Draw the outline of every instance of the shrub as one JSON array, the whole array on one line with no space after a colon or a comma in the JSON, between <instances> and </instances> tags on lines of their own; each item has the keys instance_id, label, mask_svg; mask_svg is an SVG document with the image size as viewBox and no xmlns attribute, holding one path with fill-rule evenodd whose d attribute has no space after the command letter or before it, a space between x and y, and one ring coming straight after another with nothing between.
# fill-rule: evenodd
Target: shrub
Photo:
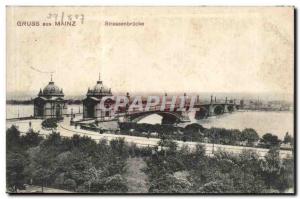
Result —
<instances>
[{"instance_id":1,"label":"shrub","mask_svg":"<svg viewBox=\"0 0 300 199\"><path fill-rule=\"evenodd\" d=\"M58 120L55 118L47 118L49 119L45 119L42 123L42 127L45 128L51 129L53 128L57 128L57 124Z\"/></svg>"}]
</instances>

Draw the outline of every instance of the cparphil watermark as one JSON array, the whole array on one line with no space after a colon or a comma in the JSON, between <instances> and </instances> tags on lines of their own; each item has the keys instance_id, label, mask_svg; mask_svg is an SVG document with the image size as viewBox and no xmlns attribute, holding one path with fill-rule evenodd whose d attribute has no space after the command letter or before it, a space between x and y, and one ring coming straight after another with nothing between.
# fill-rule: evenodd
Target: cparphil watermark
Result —
<instances>
[{"instance_id":1,"label":"cparphil watermark","mask_svg":"<svg viewBox=\"0 0 300 199\"><path fill-rule=\"evenodd\" d=\"M130 97L120 95L122 96L105 96L101 98L100 105L100 110L105 112L108 111L113 114L117 114L123 112L134 112L157 111L163 111L170 112L179 111L184 112L197 111L200 109L195 107L195 106L198 101L198 96L185 96L187 95L179 96L149 96L145 97L141 96L136 96Z\"/></svg>"}]
</instances>

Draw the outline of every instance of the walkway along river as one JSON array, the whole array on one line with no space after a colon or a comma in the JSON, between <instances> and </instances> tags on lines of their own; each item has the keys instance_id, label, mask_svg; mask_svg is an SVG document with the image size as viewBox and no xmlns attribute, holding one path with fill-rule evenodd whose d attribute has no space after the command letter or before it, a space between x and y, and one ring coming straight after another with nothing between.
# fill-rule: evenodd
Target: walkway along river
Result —
<instances>
[{"instance_id":1,"label":"walkway along river","mask_svg":"<svg viewBox=\"0 0 300 199\"><path fill-rule=\"evenodd\" d=\"M99 140L103 139L110 140L118 138L124 138L127 143L133 143L137 145L139 147L146 147L151 146L149 147L157 146L160 139L156 138L149 138L133 136L122 135L108 134L100 134L85 130L81 129L75 129L71 127L73 126L65 126L62 124L59 125L59 129L60 133L63 130L68 131L74 134L85 135L90 137L95 140ZM246 150L251 150L257 153L260 157L264 157L268 152L269 151L268 149L248 147L240 146L224 145L208 143L190 142L176 141L179 147L186 146L188 146L191 150L195 150L196 145L200 144L204 146L206 151L206 155L212 155L219 150L235 154L239 154ZM283 158L289 158L293 156L292 151L282 150L280 150L280 157Z\"/></svg>"},{"instance_id":2,"label":"walkway along river","mask_svg":"<svg viewBox=\"0 0 300 199\"><path fill-rule=\"evenodd\" d=\"M102 140L100 139L105 139L109 141L113 139L120 138L124 138L127 143L133 143L140 147L148 147L157 146L160 139L156 138L149 138L133 136L121 135L111 134L107 133L101 134L97 132L94 132L77 128L69 125L70 123L69 118L65 118L63 122L59 123L59 127L57 129L61 136L71 137L76 134L83 136L87 136L97 141ZM239 146L224 145L207 143L190 142L176 141L179 147L186 145L192 150L195 149L196 144L201 144L205 147L207 155L213 155L213 153L219 150L235 154L238 154L245 150L252 150L256 152L260 157L264 157L268 153L268 149ZM46 136L52 132L41 129L40 125L42 120L32 120L32 127L35 131L40 130L40 134ZM6 124L9 128L12 124L16 124L19 128L21 132L26 132L28 129L28 125L29 121L20 121ZM293 156L292 151L282 150L281 149L280 154L280 158L288 158Z\"/></svg>"}]
</instances>

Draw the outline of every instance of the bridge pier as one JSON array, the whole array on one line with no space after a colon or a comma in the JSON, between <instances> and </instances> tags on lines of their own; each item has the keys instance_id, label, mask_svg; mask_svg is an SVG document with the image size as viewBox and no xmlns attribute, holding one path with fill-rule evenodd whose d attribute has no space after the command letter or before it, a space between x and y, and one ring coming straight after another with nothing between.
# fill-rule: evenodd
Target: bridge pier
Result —
<instances>
[{"instance_id":1,"label":"bridge pier","mask_svg":"<svg viewBox=\"0 0 300 199\"><path fill-rule=\"evenodd\" d=\"M224 106L224 113L228 113L229 112L228 107L228 105L226 103Z\"/></svg>"},{"instance_id":2,"label":"bridge pier","mask_svg":"<svg viewBox=\"0 0 300 199\"><path fill-rule=\"evenodd\" d=\"M233 107L233 111L237 111L237 108L235 104Z\"/></svg>"},{"instance_id":3,"label":"bridge pier","mask_svg":"<svg viewBox=\"0 0 300 199\"><path fill-rule=\"evenodd\" d=\"M209 103L205 103L201 104L199 103L194 107L199 109L196 113L194 118L198 120L213 116L220 115L226 113L230 113L235 111L238 110L238 106L235 102L235 100L228 100L227 96L225 99L225 102L217 102L216 100L216 96L214 99L212 95Z\"/></svg>"},{"instance_id":4,"label":"bridge pier","mask_svg":"<svg viewBox=\"0 0 300 199\"><path fill-rule=\"evenodd\" d=\"M214 112L214 105L211 103L209 106L209 110L208 114L209 118L210 116L214 116L215 115Z\"/></svg>"},{"instance_id":5,"label":"bridge pier","mask_svg":"<svg viewBox=\"0 0 300 199\"><path fill-rule=\"evenodd\" d=\"M213 95L211 95L211 98L210 103L208 107L208 117L215 115L214 114L213 105Z\"/></svg>"}]
</instances>

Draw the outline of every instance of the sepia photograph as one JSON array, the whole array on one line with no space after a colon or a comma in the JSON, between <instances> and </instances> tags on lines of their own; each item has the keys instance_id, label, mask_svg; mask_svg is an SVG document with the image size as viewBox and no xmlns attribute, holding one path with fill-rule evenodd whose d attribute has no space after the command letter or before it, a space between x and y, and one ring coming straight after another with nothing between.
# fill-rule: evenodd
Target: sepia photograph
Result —
<instances>
[{"instance_id":1,"label":"sepia photograph","mask_svg":"<svg viewBox=\"0 0 300 199\"><path fill-rule=\"evenodd\" d=\"M79 194L120 195L139 194L143 195L184 194L205 195L209 194L286 195L296 195L296 163L295 158L296 108L295 29L296 9L292 6L94 6L13 6L6 6L6 184L6 194Z\"/></svg>"}]
</instances>

